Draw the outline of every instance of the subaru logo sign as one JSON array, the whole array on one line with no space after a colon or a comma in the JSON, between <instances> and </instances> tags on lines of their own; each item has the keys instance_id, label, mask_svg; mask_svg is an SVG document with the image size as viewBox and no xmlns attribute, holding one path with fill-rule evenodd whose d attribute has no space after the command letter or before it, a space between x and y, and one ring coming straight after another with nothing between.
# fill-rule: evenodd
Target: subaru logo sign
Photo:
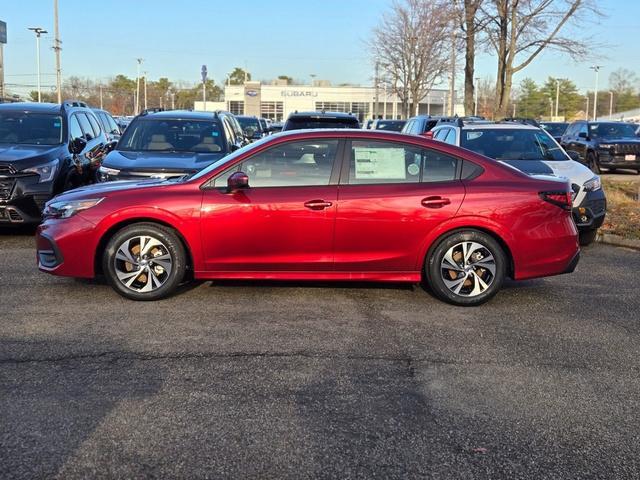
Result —
<instances>
[{"instance_id":1,"label":"subaru logo sign","mask_svg":"<svg viewBox=\"0 0 640 480\"><path fill-rule=\"evenodd\" d=\"M246 95L252 97L256 97L258 94L259 93L255 90L247 90L246 93Z\"/></svg>"}]
</instances>

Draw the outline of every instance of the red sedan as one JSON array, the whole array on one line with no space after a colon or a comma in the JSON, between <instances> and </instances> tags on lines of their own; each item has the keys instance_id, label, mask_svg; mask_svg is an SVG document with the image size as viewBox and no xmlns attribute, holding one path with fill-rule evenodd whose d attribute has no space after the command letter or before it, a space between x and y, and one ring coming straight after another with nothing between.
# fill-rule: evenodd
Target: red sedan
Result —
<instances>
[{"instance_id":1,"label":"red sedan","mask_svg":"<svg viewBox=\"0 0 640 480\"><path fill-rule=\"evenodd\" d=\"M512 168L466 150L419 137L378 131L348 130L299 131L269 137L241 149L190 177L100 184L68 192L48 202L36 237L39 269L57 275L90 278L102 273L117 292L134 300L155 300L169 295L186 279L248 279L425 282L439 298L457 305L478 305L496 294L506 276L522 279L572 272L579 259L577 232L570 214L571 190L565 180L532 178Z\"/></svg>"}]
</instances>

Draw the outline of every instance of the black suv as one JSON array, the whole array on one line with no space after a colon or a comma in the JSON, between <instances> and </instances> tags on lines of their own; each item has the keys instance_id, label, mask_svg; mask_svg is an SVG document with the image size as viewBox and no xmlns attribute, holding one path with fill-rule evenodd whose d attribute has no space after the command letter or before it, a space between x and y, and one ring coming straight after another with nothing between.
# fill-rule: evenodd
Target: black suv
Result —
<instances>
[{"instance_id":1,"label":"black suv","mask_svg":"<svg viewBox=\"0 0 640 480\"><path fill-rule=\"evenodd\" d=\"M636 135L634 126L630 123L603 121L576 121L569 126L561 139L561 144L564 150L577 152L580 161L586 164L594 173L600 173L601 167L607 168L609 172L614 172L617 168L634 170L640 175L640 139Z\"/></svg>"},{"instance_id":2,"label":"black suv","mask_svg":"<svg viewBox=\"0 0 640 480\"><path fill-rule=\"evenodd\" d=\"M239 127L233 115L227 112L201 112L173 110L144 113L136 117L125 130L115 150L109 153L100 167L101 180L106 181L111 180L177 177L197 172L235 150L245 145L246 141L242 133L238 134Z\"/></svg>"},{"instance_id":3,"label":"black suv","mask_svg":"<svg viewBox=\"0 0 640 480\"><path fill-rule=\"evenodd\" d=\"M360 129L360 124L357 118L351 114L339 112L295 112L289 115L283 127L282 131L306 129L326 129L349 128Z\"/></svg>"},{"instance_id":4,"label":"black suv","mask_svg":"<svg viewBox=\"0 0 640 480\"><path fill-rule=\"evenodd\" d=\"M63 104L39 103L8 103L0 105L0 223L39 223L41 219L41 211L46 201L63 191L78 186L74 180L77 167L73 162L72 144L85 145L78 158L82 162L90 162L82 154L104 146L107 141L104 133L97 119L91 109L81 102L68 102ZM84 142L72 142L79 138Z\"/></svg>"},{"instance_id":5,"label":"black suv","mask_svg":"<svg viewBox=\"0 0 640 480\"><path fill-rule=\"evenodd\" d=\"M102 126L108 141L115 141L119 140L122 132L120 127L112 116L108 111L94 108L93 111L96 116L100 122Z\"/></svg>"},{"instance_id":6,"label":"black suv","mask_svg":"<svg viewBox=\"0 0 640 480\"><path fill-rule=\"evenodd\" d=\"M269 130L266 121L255 116L242 116L236 115L235 118L239 123L243 130L245 136L251 141L258 140L269 134Z\"/></svg>"}]
</instances>

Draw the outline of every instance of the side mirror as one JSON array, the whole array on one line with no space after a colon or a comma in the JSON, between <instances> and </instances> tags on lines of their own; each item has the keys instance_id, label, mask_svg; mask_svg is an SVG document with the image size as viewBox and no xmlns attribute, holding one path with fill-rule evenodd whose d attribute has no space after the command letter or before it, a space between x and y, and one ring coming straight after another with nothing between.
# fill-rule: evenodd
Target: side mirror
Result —
<instances>
[{"instance_id":1,"label":"side mirror","mask_svg":"<svg viewBox=\"0 0 640 480\"><path fill-rule=\"evenodd\" d=\"M588 139L588 136L586 132L580 132L578 135L579 139L580 138Z\"/></svg>"},{"instance_id":2,"label":"side mirror","mask_svg":"<svg viewBox=\"0 0 640 480\"><path fill-rule=\"evenodd\" d=\"M87 146L87 142L83 138L77 137L72 140L69 145L69 149L70 153L77 155L81 154Z\"/></svg>"},{"instance_id":3,"label":"side mirror","mask_svg":"<svg viewBox=\"0 0 640 480\"><path fill-rule=\"evenodd\" d=\"M234 193L240 190L249 188L249 177L243 172L236 172L228 177L227 184L227 193Z\"/></svg>"},{"instance_id":4,"label":"side mirror","mask_svg":"<svg viewBox=\"0 0 640 480\"><path fill-rule=\"evenodd\" d=\"M111 141L106 144L104 148L104 153L106 154L114 150L118 142L116 141Z\"/></svg>"},{"instance_id":5,"label":"side mirror","mask_svg":"<svg viewBox=\"0 0 640 480\"><path fill-rule=\"evenodd\" d=\"M423 132L421 135L422 136L425 138L432 140L434 136L433 131L430 130L430 131Z\"/></svg>"},{"instance_id":6,"label":"side mirror","mask_svg":"<svg viewBox=\"0 0 640 480\"><path fill-rule=\"evenodd\" d=\"M567 154L571 159L572 160L580 162L581 158L578 152L572 150L568 150L569 151L566 151Z\"/></svg>"}]
</instances>

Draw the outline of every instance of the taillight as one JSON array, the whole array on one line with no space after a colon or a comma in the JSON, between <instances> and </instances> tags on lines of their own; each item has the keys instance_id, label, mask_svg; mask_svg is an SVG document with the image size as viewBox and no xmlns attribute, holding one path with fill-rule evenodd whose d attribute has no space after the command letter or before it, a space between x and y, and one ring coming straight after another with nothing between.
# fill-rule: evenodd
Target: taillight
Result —
<instances>
[{"instance_id":1,"label":"taillight","mask_svg":"<svg viewBox=\"0 0 640 480\"><path fill-rule=\"evenodd\" d=\"M572 197L571 192L567 191L549 191L545 192L540 192L539 194L540 198L565 210L571 210L572 204Z\"/></svg>"}]
</instances>

